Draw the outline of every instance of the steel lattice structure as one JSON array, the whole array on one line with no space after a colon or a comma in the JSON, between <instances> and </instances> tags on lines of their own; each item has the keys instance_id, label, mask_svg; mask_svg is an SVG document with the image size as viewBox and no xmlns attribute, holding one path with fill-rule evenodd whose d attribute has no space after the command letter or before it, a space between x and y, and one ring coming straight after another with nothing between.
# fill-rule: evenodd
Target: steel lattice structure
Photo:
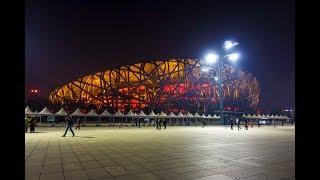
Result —
<instances>
[{"instance_id":1,"label":"steel lattice structure","mask_svg":"<svg viewBox=\"0 0 320 180\"><path fill-rule=\"evenodd\" d=\"M144 62L130 65L126 65L90 75L69 82L63 86L52 91L49 96L49 101L53 103L78 103L91 104L99 108L100 107L110 106L114 109L124 109L128 107L134 109L140 109L149 108L152 110L156 109L176 112L181 110L204 112L216 107L218 100L218 91L217 84L200 71L201 61L192 59L172 59L170 60L164 60ZM224 83L223 88L226 107L236 107L237 110L250 108L255 109L259 102L260 91L258 82L254 76L249 73L230 65L225 64L223 68L222 78Z\"/></svg>"}]
</instances>

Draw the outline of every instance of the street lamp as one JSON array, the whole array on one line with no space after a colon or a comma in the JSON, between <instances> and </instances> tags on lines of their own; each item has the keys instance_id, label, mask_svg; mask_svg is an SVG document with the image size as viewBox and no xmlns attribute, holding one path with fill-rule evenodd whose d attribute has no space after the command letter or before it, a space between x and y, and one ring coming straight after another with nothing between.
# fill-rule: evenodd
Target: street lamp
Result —
<instances>
[{"instance_id":1,"label":"street lamp","mask_svg":"<svg viewBox=\"0 0 320 180\"><path fill-rule=\"evenodd\" d=\"M202 71L207 72L211 69L215 69L217 73L216 72L217 76L213 77L216 82L217 80L218 86L218 95L220 114L220 124L225 124L224 119L224 115L223 111L224 109L223 100L224 102L222 91L222 70L224 63L225 58L230 61L232 62L236 62L239 59L240 55L241 54L237 53L223 54L222 58L219 58L219 55L215 53L211 53L207 55L206 55L205 59L208 66L205 66L201 68ZM224 47L225 51L228 51L239 44L239 43L232 41L225 41L224 43ZM215 64L217 64L216 69L212 66Z\"/></svg>"}]
</instances>

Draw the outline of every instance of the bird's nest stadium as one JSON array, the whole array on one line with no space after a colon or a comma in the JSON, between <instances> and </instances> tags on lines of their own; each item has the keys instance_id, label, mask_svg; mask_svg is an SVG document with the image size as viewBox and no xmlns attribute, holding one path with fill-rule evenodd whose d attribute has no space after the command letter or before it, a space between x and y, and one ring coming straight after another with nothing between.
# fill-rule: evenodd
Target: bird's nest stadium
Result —
<instances>
[{"instance_id":1,"label":"bird's nest stadium","mask_svg":"<svg viewBox=\"0 0 320 180\"><path fill-rule=\"evenodd\" d=\"M178 112L192 112L209 113L218 110L218 86L212 77L216 74L214 70L207 74L201 71L202 61L195 59L172 59L168 60L163 60L147 61L139 63L112 68L103 72L99 72L79 78L64 85L50 92L49 97L49 102L65 105L72 104L82 107L89 106L93 106L97 109L109 108L115 111L119 109L124 111L127 109L151 111ZM238 111L256 110L260 97L260 91L257 79L251 74L244 70L228 64L225 64L222 69L223 94L225 110Z\"/></svg>"}]
</instances>

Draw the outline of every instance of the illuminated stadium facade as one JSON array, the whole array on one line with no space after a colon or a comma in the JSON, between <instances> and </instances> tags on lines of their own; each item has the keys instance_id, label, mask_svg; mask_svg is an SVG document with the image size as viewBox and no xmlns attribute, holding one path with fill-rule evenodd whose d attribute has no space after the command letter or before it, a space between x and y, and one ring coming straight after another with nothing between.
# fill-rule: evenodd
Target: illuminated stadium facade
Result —
<instances>
[{"instance_id":1,"label":"illuminated stadium facade","mask_svg":"<svg viewBox=\"0 0 320 180\"><path fill-rule=\"evenodd\" d=\"M92 74L67 83L61 87L52 91L49 96L50 103L94 105L97 109L108 108L115 110L139 109L169 112L187 111L192 112L207 113L218 109L218 88L216 82L206 74L200 71L201 61L192 59L172 59L168 60L164 60L144 62L135 64L127 65ZM260 91L258 82L254 76L245 71L230 65L225 64L223 68L223 90L225 109L241 111L255 110L259 102Z\"/></svg>"}]
</instances>

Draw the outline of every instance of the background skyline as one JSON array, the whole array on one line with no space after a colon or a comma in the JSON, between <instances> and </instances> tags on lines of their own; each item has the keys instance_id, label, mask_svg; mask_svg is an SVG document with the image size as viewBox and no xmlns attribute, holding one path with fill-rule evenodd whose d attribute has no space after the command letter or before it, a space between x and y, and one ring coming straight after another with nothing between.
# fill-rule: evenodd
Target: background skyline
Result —
<instances>
[{"instance_id":1,"label":"background skyline","mask_svg":"<svg viewBox=\"0 0 320 180\"><path fill-rule=\"evenodd\" d=\"M285 0L275 3L267 1L249 1L222 3L207 1L190 1L182 2L156 1L150 2L138 1L125 3L118 1L83 1L49 2L26 2L26 53L25 68L26 76L25 83L27 92L32 88L39 88L41 97L47 97L49 91L70 81L86 75L105 70L119 65L136 63L140 60L151 60L175 58L201 58L209 51L213 49L219 50L224 40L231 39L240 42L238 49L241 53L241 59L237 65L253 74L258 79L261 91L261 109L268 111L278 107L294 107L295 95L295 86L294 27L294 2Z\"/></svg>"}]
</instances>

